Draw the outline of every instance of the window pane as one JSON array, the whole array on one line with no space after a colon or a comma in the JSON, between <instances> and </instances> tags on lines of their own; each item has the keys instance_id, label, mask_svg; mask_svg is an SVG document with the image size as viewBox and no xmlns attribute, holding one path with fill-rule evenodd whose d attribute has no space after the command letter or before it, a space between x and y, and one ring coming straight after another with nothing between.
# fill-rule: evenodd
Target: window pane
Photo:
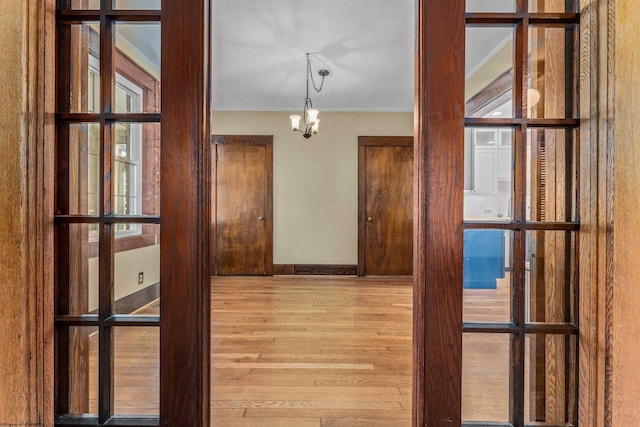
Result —
<instances>
[{"instance_id":1,"label":"window pane","mask_svg":"<svg viewBox=\"0 0 640 427\"><path fill-rule=\"evenodd\" d=\"M468 26L466 30L465 71L465 117L479 117L508 118L513 117L513 109L512 105L513 95L513 77L512 72L513 68L514 36L513 26L491 27L474 27Z\"/></svg>"},{"instance_id":2,"label":"window pane","mask_svg":"<svg viewBox=\"0 0 640 427\"><path fill-rule=\"evenodd\" d=\"M58 168L66 168L69 172L58 185L62 192L64 186L68 186L68 199L59 199L55 212L59 214L84 215L98 215L100 211L99 201L100 197L100 164L101 160L100 149L100 126L96 123L69 124L69 145L66 152L59 151Z\"/></svg>"},{"instance_id":3,"label":"window pane","mask_svg":"<svg viewBox=\"0 0 640 427\"><path fill-rule=\"evenodd\" d=\"M114 9L133 9L144 10L148 9L155 10L159 10L161 6L160 4L160 0L114 0Z\"/></svg>"},{"instance_id":4,"label":"window pane","mask_svg":"<svg viewBox=\"0 0 640 427\"><path fill-rule=\"evenodd\" d=\"M526 273L525 277L527 293L527 321L532 322L564 322L575 323L575 292L577 279L575 270L576 260L576 238L575 233L562 231L527 231L527 247L525 263Z\"/></svg>"},{"instance_id":5,"label":"window pane","mask_svg":"<svg viewBox=\"0 0 640 427\"><path fill-rule=\"evenodd\" d=\"M503 221L512 218L513 192L513 155L512 148L513 130L509 128L465 128L465 171L464 216L466 220L492 220Z\"/></svg>"},{"instance_id":6,"label":"window pane","mask_svg":"<svg viewBox=\"0 0 640 427\"><path fill-rule=\"evenodd\" d=\"M158 299L160 295L159 279L160 273L160 226L155 224L119 224L123 230L131 232L128 236L120 238L117 234L114 244L114 312L118 314L158 315Z\"/></svg>"},{"instance_id":7,"label":"window pane","mask_svg":"<svg viewBox=\"0 0 640 427\"><path fill-rule=\"evenodd\" d=\"M576 6L577 0L529 0L529 11L532 13L567 13L576 12Z\"/></svg>"},{"instance_id":8,"label":"window pane","mask_svg":"<svg viewBox=\"0 0 640 427\"><path fill-rule=\"evenodd\" d=\"M511 296L512 280L511 276L513 232L500 230L464 230L463 291L463 318L465 322L511 322Z\"/></svg>"},{"instance_id":9,"label":"window pane","mask_svg":"<svg viewBox=\"0 0 640 427\"><path fill-rule=\"evenodd\" d=\"M505 239L505 230L464 230L464 263L463 270L464 274L463 287L467 289L498 289L498 283L501 291L508 287L505 275L506 266L510 265L511 253L510 246L513 239L509 231L509 239Z\"/></svg>"},{"instance_id":10,"label":"window pane","mask_svg":"<svg viewBox=\"0 0 640 427\"><path fill-rule=\"evenodd\" d=\"M113 201L112 206L114 214L127 216L138 215L159 215L160 191L160 123L115 123L113 130L113 168L112 193ZM135 231L128 230L126 224L116 224L116 237L121 237L127 234L134 235L140 234L139 230Z\"/></svg>"},{"instance_id":11,"label":"window pane","mask_svg":"<svg viewBox=\"0 0 640 427\"><path fill-rule=\"evenodd\" d=\"M576 425L575 413L577 400L575 382L575 366L577 358L576 349L576 337L559 335L530 335L525 338L525 422L532 422L549 423L545 425Z\"/></svg>"},{"instance_id":12,"label":"window pane","mask_svg":"<svg viewBox=\"0 0 640 427\"><path fill-rule=\"evenodd\" d=\"M56 243L58 247L67 248L66 252L60 250L58 259L56 315L80 315L92 313L96 313L98 308L98 288L99 272L98 249L99 244L97 224L61 224L56 226Z\"/></svg>"},{"instance_id":13,"label":"window pane","mask_svg":"<svg viewBox=\"0 0 640 427\"><path fill-rule=\"evenodd\" d=\"M575 32L573 27L565 28L559 27L530 27L529 34L530 51L529 60L529 68L530 76L527 94L528 106L528 116L534 118L572 118L577 116L576 104L577 94L574 55L576 48Z\"/></svg>"},{"instance_id":14,"label":"window pane","mask_svg":"<svg viewBox=\"0 0 640 427\"><path fill-rule=\"evenodd\" d=\"M122 23L115 23L116 44L115 62L116 66L115 89L115 104L113 110L118 113L160 113L160 23L138 23L134 24Z\"/></svg>"},{"instance_id":15,"label":"window pane","mask_svg":"<svg viewBox=\"0 0 640 427\"><path fill-rule=\"evenodd\" d=\"M159 415L159 327L119 327L114 329L114 414L119 415Z\"/></svg>"},{"instance_id":16,"label":"window pane","mask_svg":"<svg viewBox=\"0 0 640 427\"><path fill-rule=\"evenodd\" d=\"M96 10L100 9L100 0L72 0L71 3L71 9L82 10Z\"/></svg>"},{"instance_id":17,"label":"window pane","mask_svg":"<svg viewBox=\"0 0 640 427\"><path fill-rule=\"evenodd\" d=\"M507 13L516 11L516 4L515 0L466 0L466 11L470 13L493 13L498 12Z\"/></svg>"},{"instance_id":18,"label":"window pane","mask_svg":"<svg viewBox=\"0 0 640 427\"><path fill-rule=\"evenodd\" d=\"M71 53L69 69L69 110L64 112L93 113L100 113L100 98L99 31L99 25L96 21L87 23L70 25L62 28L68 29L68 36L70 40L70 49Z\"/></svg>"},{"instance_id":19,"label":"window pane","mask_svg":"<svg viewBox=\"0 0 640 427\"><path fill-rule=\"evenodd\" d=\"M56 330L55 340L57 349L56 372L56 388L55 399L56 411L57 415L68 414L97 414L98 386L98 360L97 356L98 342L98 332L96 328L86 327L64 327L58 326Z\"/></svg>"},{"instance_id":20,"label":"window pane","mask_svg":"<svg viewBox=\"0 0 640 427\"><path fill-rule=\"evenodd\" d=\"M574 130L556 129L529 129L527 133L527 220L531 221L554 222L571 222L577 219L577 175L576 134Z\"/></svg>"},{"instance_id":21,"label":"window pane","mask_svg":"<svg viewBox=\"0 0 640 427\"><path fill-rule=\"evenodd\" d=\"M462 386L462 417L463 421L507 422L509 418L510 350L510 336L506 334L472 334L468 333L463 335Z\"/></svg>"}]
</instances>

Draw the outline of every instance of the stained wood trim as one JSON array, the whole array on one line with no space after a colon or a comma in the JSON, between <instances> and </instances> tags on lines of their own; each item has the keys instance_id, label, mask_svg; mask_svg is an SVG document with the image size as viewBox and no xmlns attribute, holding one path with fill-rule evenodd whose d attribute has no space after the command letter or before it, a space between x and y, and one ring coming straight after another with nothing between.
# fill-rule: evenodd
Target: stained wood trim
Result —
<instances>
[{"instance_id":1,"label":"stained wood trim","mask_svg":"<svg viewBox=\"0 0 640 427\"><path fill-rule=\"evenodd\" d=\"M168 427L178 425L201 427L210 426L210 282L209 261L210 196L209 85L209 2L198 0L163 0L162 5L161 58L162 88L162 138L161 162L162 192L160 207L161 219L161 270L160 279L161 293L160 346L160 425Z\"/></svg>"},{"instance_id":2,"label":"stained wood trim","mask_svg":"<svg viewBox=\"0 0 640 427\"><path fill-rule=\"evenodd\" d=\"M94 427L99 425L98 417L93 416L79 415L77 416L71 415L59 416L55 417L55 426L60 427ZM144 427L153 427L161 425L158 417L145 417L126 416L114 418L108 422L108 426Z\"/></svg>"},{"instance_id":3,"label":"stained wood trim","mask_svg":"<svg viewBox=\"0 0 640 427\"><path fill-rule=\"evenodd\" d=\"M466 102L466 116L471 116L486 108L489 109L501 105L496 100L500 99L512 89L513 70L509 69L495 79L486 86Z\"/></svg>"},{"instance_id":4,"label":"stained wood trim","mask_svg":"<svg viewBox=\"0 0 640 427\"><path fill-rule=\"evenodd\" d=\"M579 353L579 370L578 419L579 425L591 427L612 425L610 417L611 409L606 388L607 370L605 337L607 308L611 301L607 296L608 280L607 253L611 247L606 235L601 231L614 229L609 220L607 194L612 193L609 188L607 164L608 150L614 140L612 119L613 115L612 95L614 86L613 73L608 72L612 60L609 55L613 53L614 33L609 27L608 12L615 9L614 2L608 2L605 7L595 0L581 0L580 59L580 115L582 119L579 134L578 154L581 167L579 186L579 216L584 230L579 234L579 322L580 328Z\"/></svg>"},{"instance_id":5,"label":"stained wood trim","mask_svg":"<svg viewBox=\"0 0 640 427\"><path fill-rule=\"evenodd\" d=\"M366 183L366 147L387 147L392 146L409 147L413 147L413 137L399 136L359 136L358 139L358 250L357 276L364 277L366 273Z\"/></svg>"},{"instance_id":6,"label":"stained wood trim","mask_svg":"<svg viewBox=\"0 0 640 427\"><path fill-rule=\"evenodd\" d=\"M275 264L273 267L273 275L356 275L357 271L357 265L327 264Z\"/></svg>"},{"instance_id":7,"label":"stained wood trim","mask_svg":"<svg viewBox=\"0 0 640 427\"><path fill-rule=\"evenodd\" d=\"M361 277L365 277L366 268L365 264L366 260L366 175L365 167L366 163L366 145L361 145L359 137L358 154L358 233L357 256L358 254L357 269L357 275Z\"/></svg>"},{"instance_id":8,"label":"stained wood trim","mask_svg":"<svg viewBox=\"0 0 640 427\"><path fill-rule=\"evenodd\" d=\"M140 21L144 22L149 21L156 21L161 20L162 14L156 10L133 10L115 9L106 12L95 10L63 10L57 11L56 15L60 21L64 21L65 23L82 24L88 21L98 21L102 15L108 15L112 20L134 22Z\"/></svg>"},{"instance_id":9,"label":"stained wood trim","mask_svg":"<svg viewBox=\"0 0 640 427\"><path fill-rule=\"evenodd\" d=\"M211 135L211 142L214 144L219 144L230 145L235 144L264 146L268 146L273 144L273 135Z\"/></svg>"},{"instance_id":10,"label":"stained wood trim","mask_svg":"<svg viewBox=\"0 0 640 427\"><path fill-rule=\"evenodd\" d=\"M273 267L273 275L294 275L295 273L295 269L294 264L274 264Z\"/></svg>"},{"instance_id":11,"label":"stained wood trim","mask_svg":"<svg viewBox=\"0 0 640 427\"><path fill-rule=\"evenodd\" d=\"M265 146L265 166L266 172L265 193L267 196L265 202L266 226L265 275L269 276L274 274L273 255L273 135L212 135L209 140L213 146L211 150L211 208L210 241L210 270L213 275L217 275L217 169L216 156L217 158L217 145L240 145Z\"/></svg>"},{"instance_id":12,"label":"stained wood trim","mask_svg":"<svg viewBox=\"0 0 640 427\"><path fill-rule=\"evenodd\" d=\"M160 297L160 288L159 283L155 283L124 297L119 299L114 302L114 313L131 313L143 306L148 304Z\"/></svg>"},{"instance_id":13,"label":"stained wood trim","mask_svg":"<svg viewBox=\"0 0 640 427\"><path fill-rule=\"evenodd\" d=\"M38 392L42 405L38 412L42 410L40 419L49 420L53 419L55 411L54 402L55 383L54 379L55 367L55 340L54 311L55 285L54 277L55 253L53 217L55 208L54 191L47 191L55 180L54 162L55 152L54 144L40 143L44 141L55 141L56 135L54 114L56 110L56 81L55 77L56 63L56 42L54 37L56 24L55 18L56 0L45 0L42 4L34 5L39 11L38 22L39 34L30 41L37 43L40 54L38 72L33 76L40 84L31 83L38 88L37 103L42 110L36 115L37 119L29 122L41 129L42 135L38 137L38 132L32 133L38 140L35 152L38 158L37 164L32 166L37 172L37 179L34 185L37 192L39 201L35 210L39 216L37 231L41 237L36 266L36 274L42 281L42 293L37 296L40 317L36 320L42 327L42 334L39 338L38 350L42 349L41 375L43 388Z\"/></svg>"},{"instance_id":14,"label":"stained wood trim","mask_svg":"<svg viewBox=\"0 0 640 427\"><path fill-rule=\"evenodd\" d=\"M419 0L416 11L417 21L415 76L414 197L414 294L413 369L414 373L413 396L413 427L421 427L427 425L461 425L462 316L463 212L464 177L462 168L464 131L465 33L465 0L453 0L442 2Z\"/></svg>"},{"instance_id":15,"label":"stained wood trim","mask_svg":"<svg viewBox=\"0 0 640 427\"><path fill-rule=\"evenodd\" d=\"M413 136L358 136L358 146L394 146L413 147Z\"/></svg>"}]
</instances>

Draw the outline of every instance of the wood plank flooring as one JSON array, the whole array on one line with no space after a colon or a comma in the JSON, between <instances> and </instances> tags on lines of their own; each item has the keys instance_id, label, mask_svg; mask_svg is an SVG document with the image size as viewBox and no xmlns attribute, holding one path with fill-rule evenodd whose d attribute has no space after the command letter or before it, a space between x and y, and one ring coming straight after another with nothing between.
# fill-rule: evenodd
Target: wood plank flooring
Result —
<instances>
[{"instance_id":1,"label":"wood plank flooring","mask_svg":"<svg viewBox=\"0 0 640 427\"><path fill-rule=\"evenodd\" d=\"M406 277L364 278L337 276L277 276L273 277L217 277L212 280L212 386L211 404L214 427L409 427L411 423L412 280ZM484 335L464 337L463 384L463 419L468 420L505 420L508 414L508 339L498 339ZM119 414L158 414L158 330L153 328L119 328L115 334L116 347L115 408ZM465 290L465 321L492 321L509 318L509 293L505 282L495 290ZM97 371L96 356L97 338L93 336L90 343L92 373ZM158 301L140 310L140 314L158 313ZM95 411L96 382L92 374L90 396Z\"/></svg>"},{"instance_id":2,"label":"wood plank flooring","mask_svg":"<svg viewBox=\"0 0 640 427\"><path fill-rule=\"evenodd\" d=\"M212 409L215 426L309 426L320 427L355 426L409 426L411 413L411 394L412 290L408 278L386 279L362 279L331 277L276 277L272 278L217 278L213 281L212 300L212 357L213 371Z\"/></svg>"}]
</instances>

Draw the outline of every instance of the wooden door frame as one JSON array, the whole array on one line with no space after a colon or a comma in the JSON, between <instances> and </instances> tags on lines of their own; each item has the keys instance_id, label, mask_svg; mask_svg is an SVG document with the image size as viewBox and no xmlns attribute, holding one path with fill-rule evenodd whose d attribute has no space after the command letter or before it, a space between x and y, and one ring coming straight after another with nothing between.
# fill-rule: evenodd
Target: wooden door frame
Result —
<instances>
[{"instance_id":1,"label":"wooden door frame","mask_svg":"<svg viewBox=\"0 0 640 427\"><path fill-rule=\"evenodd\" d=\"M163 263L161 345L161 425L210 426L209 401L210 278L208 270L209 194L208 71L208 2L204 0L162 0L163 136L162 185L176 193L162 203ZM448 295L444 284L451 284L461 270L461 218L449 218L442 230L428 228L429 220L454 200L437 201L431 209L428 202L447 192L457 198L456 172L439 175L438 169L455 165L461 139L451 138L440 118L463 129L460 83L464 76L463 48L464 20L464 1L417 0L416 46L414 208L414 347L413 426L457 424L449 414L459 412L459 379L448 377L437 369L460 363L460 347L455 336L460 335L459 312L443 313L457 295ZM615 140L610 112L616 104L614 72L616 25L609 17L615 16L616 5L583 0L581 38L582 79L592 83L581 85L582 124L580 153L582 166L580 196L590 202L581 204L581 217L585 231L580 234L580 313L581 317L580 368L580 423L588 426L602 425L622 403L612 402L611 359L611 321L621 310L611 297L615 276L610 266L613 254L613 177ZM34 387L44 402L38 412L47 425L53 425L53 310L53 226L52 214L53 148L55 65L55 1L44 0L47 9L28 18L40 27L42 37L28 38L30 57L37 56L41 66L27 96L46 111L26 125L31 130L25 143L31 155L24 164L10 164L30 177L28 186L37 200L41 227L28 238L37 248L36 276L42 279L35 292L39 307L29 318L38 325L43 338L36 346L38 373L42 372L42 384ZM444 344L452 336L451 363L425 354L426 339L434 338ZM444 404L441 411L427 402L426 396ZM446 85L453 83L454 98L449 98ZM454 276L441 276L451 263ZM438 189L430 197L426 189Z\"/></svg>"},{"instance_id":2,"label":"wooden door frame","mask_svg":"<svg viewBox=\"0 0 640 427\"><path fill-rule=\"evenodd\" d=\"M265 146L266 162L266 186L265 191L267 196L265 202L266 224L266 229L265 276L273 275L273 135L211 135L211 145L215 147L211 151L211 156L217 156L217 145L246 145ZM211 159L211 198L210 243L210 268L212 275L217 275L217 180L217 163Z\"/></svg>"},{"instance_id":3,"label":"wooden door frame","mask_svg":"<svg viewBox=\"0 0 640 427\"><path fill-rule=\"evenodd\" d=\"M376 146L381 147L413 147L413 136L359 136L358 139L358 250L357 276L363 277L366 272L366 175L365 171L366 161L366 147L372 147Z\"/></svg>"},{"instance_id":4,"label":"wooden door frame","mask_svg":"<svg viewBox=\"0 0 640 427\"><path fill-rule=\"evenodd\" d=\"M415 122L414 127L414 260L413 397L413 427L437 424L461 425L462 308L462 282L463 216L463 170L460 166L463 158L465 0L416 0ZM162 13L163 131L163 181L180 187L163 195L161 209L163 229L162 236L165 244L161 250L162 287L161 362L161 424L167 426L179 419L183 425L206 427L210 423L209 402L210 279L209 274L210 185L208 68L209 12L207 0L164 0ZM444 349L448 351L426 351L426 342L433 349ZM187 306L197 310L183 310Z\"/></svg>"}]
</instances>

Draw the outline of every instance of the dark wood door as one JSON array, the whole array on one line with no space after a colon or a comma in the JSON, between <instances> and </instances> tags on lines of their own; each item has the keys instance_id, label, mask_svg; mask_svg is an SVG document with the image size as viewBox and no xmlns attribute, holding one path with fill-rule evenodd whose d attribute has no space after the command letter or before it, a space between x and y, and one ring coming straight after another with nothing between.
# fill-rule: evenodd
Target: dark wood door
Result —
<instances>
[{"instance_id":1,"label":"dark wood door","mask_svg":"<svg viewBox=\"0 0 640 427\"><path fill-rule=\"evenodd\" d=\"M215 173L216 197L215 215L216 221L216 249L215 270L217 275L272 275L272 137L256 136L214 136L216 152Z\"/></svg>"},{"instance_id":2,"label":"dark wood door","mask_svg":"<svg viewBox=\"0 0 640 427\"><path fill-rule=\"evenodd\" d=\"M413 260L413 139L409 137L359 137L359 256L358 269L359 275L411 275Z\"/></svg>"}]
</instances>

